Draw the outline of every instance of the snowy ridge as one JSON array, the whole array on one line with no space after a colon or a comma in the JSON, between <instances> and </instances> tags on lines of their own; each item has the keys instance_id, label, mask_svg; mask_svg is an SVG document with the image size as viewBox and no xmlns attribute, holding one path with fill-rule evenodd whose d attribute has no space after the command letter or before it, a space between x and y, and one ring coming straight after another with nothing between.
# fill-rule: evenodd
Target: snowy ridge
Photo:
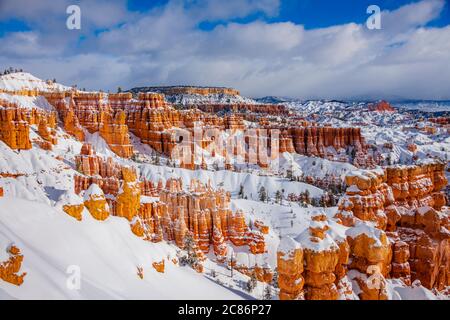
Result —
<instances>
[{"instance_id":1,"label":"snowy ridge","mask_svg":"<svg viewBox=\"0 0 450 320\"><path fill-rule=\"evenodd\" d=\"M0 76L0 89L8 91L32 90L45 91L66 91L71 90L71 87L68 87L61 84L50 82L46 82L34 76L29 73L23 72L18 72Z\"/></svg>"}]
</instances>

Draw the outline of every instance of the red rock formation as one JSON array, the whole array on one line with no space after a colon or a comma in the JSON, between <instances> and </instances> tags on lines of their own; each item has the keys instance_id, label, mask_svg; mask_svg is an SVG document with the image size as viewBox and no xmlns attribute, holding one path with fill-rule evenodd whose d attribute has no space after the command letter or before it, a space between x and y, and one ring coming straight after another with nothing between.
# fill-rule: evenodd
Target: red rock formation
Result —
<instances>
[{"instance_id":1,"label":"red rock formation","mask_svg":"<svg viewBox=\"0 0 450 320\"><path fill-rule=\"evenodd\" d=\"M373 104L369 104L368 107L369 111L382 112L395 112L395 110L388 102L384 101L380 101L380 102Z\"/></svg>"},{"instance_id":2,"label":"red rock formation","mask_svg":"<svg viewBox=\"0 0 450 320\"><path fill-rule=\"evenodd\" d=\"M24 150L31 149L31 144L29 136L29 124L25 120L25 114L23 110L16 108L0 108L0 136L0 140L6 143L10 148L15 149L26 149ZM0 107L2 106L0 101Z\"/></svg>"},{"instance_id":3,"label":"red rock formation","mask_svg":"<svg viewBox=\"0 0 450 320\"><path fill-rule=\"evenodd\" d=\"M116 202L114 207L114 215L122 217L126 217L130 221L138 214L140 207L140 187L136 175L135 171L129 168L125 167L122 170L122 178L121 189L118 194L116 198Z\"/></svg>"},{"instance_id":4,"label":"red rock formation","mask_svg":"<svg viewBox=\"0 0 450 320\"><path fill-rule=\"evenodd\" d=\"M124 123L126 123L126 115L123 111L119 111L113 119L112 114L105 114L101 125L99 130L101 135L105 140L108 144L112 151L121 157L126 158L130 158L133 153L133 147L131 144L128 132L128 126Z\"/></svg>"},{"instance_id":5,"label":"red rock formation","mask_svg":"<svg viewBox=\"0 0 450 320\"><path fill-rule=\"evenodd\" d=\"M108 218L110 210L103 192L98 185L94 184L90 184L92 185L85 191L84 196L84 205L95 219L100 220L104 220Z\"/></svg>"},{"instance_id":6,"label":"red rock formation","mask_svg":"<svg viewBox=\"0 0 450 320\"><path fill-rule=\"evenodd\" d=\"M303 295L304 279L302 275L304 270L303 263L303 250L298 242L287 236L288 237L283 237L280 243L277 254L278 284L280 289L279 300L292 300L303 299Z\"/></svg>"},{"instance_id":7,"label":"red rock formation","mask_svg":"<svg viewBox=\"0 0 450 320\"><path fill-rule=\"evenodd\" d=\"M81 221L82 219L82 212L84 208L84 206L83 204L73 205L68 204L63 206L63 211L69 215L70 216L74 217L76 220Z\"/></svg>"},{"instance_id":8,"label":"red rock formation","mask_svg":"<svg viewBox=\"0 0 450 320\"><path fill-rule=\"evenodd\" d=\"M425 287L441 290L450 283L449 273L450 269L450 247L449 242L450 236L449 213L446 196L440 190L448 184L444 174L445 164L438 162L430 162L412 166L399 166L389 167L384 170L370 171L361 171L347 177L346 182L349 187L346 195L341 199L336 217L345 225L350 226L368 221L375 222L378 229L374 229L372 233L381 235L377 242L386 246L382 230L387 229L392 248L393 254L389 255L386 248L384 258L379 261L368 261L378 266L383 277L390 276L401 279L407 284L419 279ZM385 294L366 288L366 298L385 297ZM367 263L354 259L353 267L361 271L367 267ZM371 245L366 239L361 239L361 250L369 250Z\"/></svg>"},{"instance_id":9,"label":"red rock formation","mask_svg":"<svg viewBox=\"0 0 450 320\"><path fill-rule=\"evenodd\" d=\"M25 273L18 274L19 272L24 258L20 251L20 249L13 245L8 248L9 260L5 261L0 264L0 279L15 285L20 286L24 281Z\"/></svg>"},{"instance_id":10,"label":"red rock formation","mask_svg":"<svg viewBox=\"0 0 450 320\"><path fill-rule=\"evenodd\" d=\"M165 261L163 258L161 261L157 262L153 262L152 265L155 270L160 273L164 273L165 267Z\"/></svg>"}]
</instances>

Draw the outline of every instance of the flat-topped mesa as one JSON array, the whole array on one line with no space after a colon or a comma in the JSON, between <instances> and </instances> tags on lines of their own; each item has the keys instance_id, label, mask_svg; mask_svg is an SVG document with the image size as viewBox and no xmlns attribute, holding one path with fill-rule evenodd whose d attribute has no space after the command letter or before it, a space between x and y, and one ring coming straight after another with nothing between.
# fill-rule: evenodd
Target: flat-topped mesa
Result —
<instances>
[{"instance_id":1,"label":"flat-topped mesa","mask_svg":"<svg viewBox=\"0 0 450 320\"><path fill-rule=\"evenodd\" d=\"M400 278L408 284L418 279L425 287L441 290L450 283L450 256L450 225L449 221L450 213L445 194L441 191L447 184L444 172L446 164L438 161L429 161L409 166L394 166L384 169L360 171L352 173L345 178L348 188L345 196L340 200L338 212L335 217L344 225L353 227L375 223L376 230L387 230L394 256L383 262L383 276ZM374 292L367 294L372 297Z\"/></svg>"},{"instance_id":2,"label":"flat-topped mesa","mask_svg":"<svg viewBox=\"0 0 450 320\"><path fill-rule=\"evenodd\" d=\"M136 92L143 92L141 91L149 92L153 92L162 93L166 95L194 94L203 95L219 94L240 96L240 92L237 90L232 88L218 87L210 87L188 86L159 86L155 87L151 87L135 88L129 91Z\"/></svg>"},{"instance_id":3,"label":"flat-topped mesa","mask_svg":"<svg viewBox=\"0 0 450 320\"><path fill-rule=\"evenodd\" d=\"M312 220L309 227L295 239L289 238L283 238L278 248L277 261L279 275L280 299L287 300L295 299L320 300L335 300L339 298L340 294L338 290L341 285L341 280L346 274L346 267L348 263L349 253L349 248L345 237L337 234L328 224L325 213L317 212L312 215Z\"/></svg>"}]
</instances>

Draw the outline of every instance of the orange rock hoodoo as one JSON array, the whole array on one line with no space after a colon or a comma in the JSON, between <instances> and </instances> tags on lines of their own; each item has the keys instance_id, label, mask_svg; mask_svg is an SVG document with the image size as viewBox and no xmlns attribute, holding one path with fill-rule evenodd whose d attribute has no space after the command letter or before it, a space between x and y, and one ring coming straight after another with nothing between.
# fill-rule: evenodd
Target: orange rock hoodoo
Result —
<instances>
[{"instance_id":1,"label":"orange rock hoodoo","mask_svg":"<svg viewBox=\"0 0 450 320\"><path fill-rule=\"evenodd\" d=\"M26 150L32 147L29 135L29 131L30 125L38 125L38 132L41 136L43 140L39 144L45 148L50 149L52 144L56 144L56 139L54 136L54 130L56 127L56 117L54 113L48 112L34 108L24 108L15 103L0 100L0 140L6 143L12 149Z\"/></svg>"},{"instance_id":2,"label":"orange rock hoodoo","mask_svg":"<svg viewBox=\"0 0 450 320\"><path fill-rule=\"evenodd\" d=\"M278 280L280 291L280 299L285 300L301 299L316 300L334 300L338 299L340 295L338 289L341 285L341 280L346 274L346 267L348 263L349 255L349 249L347 241L344 236L340 236L331 229L328 224L327 219L324 213L318 212L312 216L312 220L309 227L295 239L288 237L283 238L280 244L277 255L277 262L279 275Z\"/></svg>"},{"instance_id":3,"label":"orange rock hoodoo","mask_svg":"<svg viewBox=\"0 0 450 320\"><path fill-rule=\"evenodd\" d=\"M248 246L251 254L261 254L266 251L264 238L263 234L268 234L268 227L260 221L255 222L255 230L251 230L245 221L244 213L238 210L234 215L230 208L230 194L222 190L213 190L210 185L205 185L196 180L191 181L188 191L183 190L181 179L171 179L167 180L164 188L161 180L156 185L146 180L138 181L135 171L129 168L118 165L110 157L106 160L96 155L90 144L84 144L79 155L76 159L77 168L81 175L75 175L75 192L78 194L85 190L85 205L94 217L98 219L106 218L104 207L107 200L112 215L126 217L130 222L131 230L138 236L150 241L158 242L164 239L175 242L180 248L184 247L186 233L191 232L198 247L200 257L210 251L211 245L218 260L224 261L227 254L226 241L230 241L237 246ZM97 195L97 202L87 202L93 194ZM91 190L93 185L98 186Z\"/></svg>"},{"instance_id":4,"label":"orange rock hoodoo","mask_svg":"<svg viewBox=\"0 0 450 320\"><path fill-rule=\"evenodd\" d=\"M450 237L449 210L446 206L447 200L445 194L440 191L447 183L444 172L445 164L438 162L431 162L412 166L399 166L389 167L384 170L359 171L346 177L346 182L349 187L345 196L341 199L336 217L345 225L354 228L360 228L364 221L374 222L377 227L372 230L372 234L377 234L377 250L367 250L376 246L362 235L351 243L352 253L356 255L357 259L353 259L353 267L363 272L368 264L377 266L381 274L385 277L401 278L407 285L418 279L426 287L441 290L450 284ZM363 291L367 298L384 297L382 293L368 290ZM359 248L359 254L355 254L355 248ZM373 258L363 254L364 250Z\"/></svg>"},{"instance_id":5,"label":"orange rock hoodoo","mask_svg":"<svg viewBox=\"0 0 450 320\"><path fill-rule=\"evenodd\" d=\"M426 287L442 290L450 284L450 238L449 209L445 206L447 199L440 190L447 184L444 173L445 163L431 162L418 165L389 167L385 169L356 171L345 178L348 186L346 194L340 201L335 220L347 227L344 234L329 226L324 215L314 214L309 228L299 235L295 240L289 237L283 238L278 250L278 263L280 294L280 299L335 299L342 295L341 289L346 287L340 281L346 275L359 290L359 298L366 300L389 299L386 279L391 278L401 279L407 286L417 279Z\"/></svg>"}]
</instances>

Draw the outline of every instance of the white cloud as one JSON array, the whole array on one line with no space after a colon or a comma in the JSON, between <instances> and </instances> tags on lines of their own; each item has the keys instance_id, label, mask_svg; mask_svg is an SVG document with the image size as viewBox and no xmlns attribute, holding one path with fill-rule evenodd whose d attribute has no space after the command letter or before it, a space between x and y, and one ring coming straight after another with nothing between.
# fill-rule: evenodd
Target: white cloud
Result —
<instances>
[{"instance_id":1,"label":"white cloud","mask_svg":"<svg viewBox=\"0 0 450 320\"><path fill-rule=\"evenodd\" d=\"M114 25L114 21L123 19L127 22L121 27L106 31L97 36L89 35L81 47L74 47L72 39L49 33L12 34L0 40L1 63L27 69L42 77L58 79L69 84L78 83L82 87L115 90L119 85L124 88L133 86L173 84L220 85L236 87L245 94L253 96L278 95L306 98L334 98L341 99L357 97L382 98L405 98L450 99L448 88L450 81L450 26L439 28L424 27L439 15L444 5L444 0L426 0L399 8L390 12L384 11L382 17L382 30L368 30L365 26L352 23L324 28L309 30L291 22L271 23L259 20L244 24L231 22L220 25L210 31L203 31L197 28L200 21L241 17L257 12L276 15L279 5L278 1L225 1L223 11L218 10L219 1L195 1L187 2L174 0L165 6L155 8L145 15L116 12L116 18L103 20L102 25ZM58 38L60 42L54 51L50 50Z\"/></svg>"}]
</instances>

